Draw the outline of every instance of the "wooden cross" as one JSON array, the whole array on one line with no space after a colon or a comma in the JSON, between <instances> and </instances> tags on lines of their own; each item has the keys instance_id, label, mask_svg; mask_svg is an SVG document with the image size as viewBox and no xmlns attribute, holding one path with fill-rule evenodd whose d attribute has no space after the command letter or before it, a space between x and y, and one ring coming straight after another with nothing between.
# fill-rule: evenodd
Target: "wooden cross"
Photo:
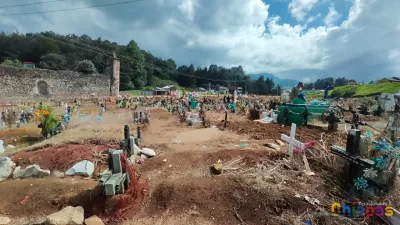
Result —
<instances>
[{"instance_id":1,"label":"wooden cross","mask_svg":"<svg viewBox=\"0 0 400 225\"><path fill-rule=\"evenodd\" d=\"M301 149L305 148L304 147L304 144L301 142L295 139L296 125L295 123L292 123L291 128L290 137L287 137L289 136L283 134L281 135L281 139L289 143L288 154L291 158L293 155L294 146L295 147Z\"/></svg>"}]
</instances>

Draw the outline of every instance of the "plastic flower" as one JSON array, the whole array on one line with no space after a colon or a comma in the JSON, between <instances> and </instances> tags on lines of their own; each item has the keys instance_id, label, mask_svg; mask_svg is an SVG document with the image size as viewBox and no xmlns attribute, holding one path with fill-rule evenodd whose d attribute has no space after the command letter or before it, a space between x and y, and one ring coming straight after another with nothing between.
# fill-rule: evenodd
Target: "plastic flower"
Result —
<instances>
[{"instance_id":1,"label":"plastic flower","mask_svg":"<svg viewBox=\"0 0 400 225\"><path fill-rule=\"evenodd\" d=\"M364 177L360 177L358 178L357 178L353 180L354 184L354 185L357 189L358 190L365 190L368 186L367 179L366 181Z\"/></svg>"},{"instance_id":2,"label":"plastic flower","mask_svg":"<svg viewBox=\"0 0 400 225\"><path fill-rule=\"evenodd\" d=\"M366 178L372 179L378 176L377 173L377 171L372 168L367 169L363 170L364 172L363 176Z\"/></svg>"},{"instance_id":3,"label":"plastic flower","mask_svg":"<svg viewBox=\"0 0 400 225\"><path fill-rule=\"evenodd\" d=\"M376 167L380 169L382 169L386 167L386 159L382 157L380 157L375 160L376 164Z\"/></svg>"},{"instance_id":4,"label":"plastic flower","mask_svg":"<svg viewBox=\"0 0 400 225\"><path fill-rule=\"evenodd\" d=\"M376 145L375 145L373 149L376 151L378 151L385 150L390 148L390 145L384 140L379 141Z\"/></svg>"}]
</instances>

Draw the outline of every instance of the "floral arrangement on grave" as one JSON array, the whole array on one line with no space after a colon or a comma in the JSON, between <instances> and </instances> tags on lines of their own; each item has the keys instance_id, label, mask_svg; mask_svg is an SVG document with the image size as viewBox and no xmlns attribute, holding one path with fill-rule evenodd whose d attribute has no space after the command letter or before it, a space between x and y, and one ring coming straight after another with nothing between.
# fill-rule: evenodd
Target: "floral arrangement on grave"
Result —
<instances>
[{"instance_id":1,"label":"floral arrangement on grave","mask_svg":"<svg viewBox=\"0 0 400 225\"><path fill-rule=\"evenodd\" d=\"M372 134L367 131L366 136L371 138L372 142L375 144L373 148L373 155L370 159L375 162L374 167L370 168L364 170L363 176L353 179L354 187L358 190L364 190L368 188L368 184L367 179L373 179L378 177L378 174L388 169L392 160L400 160L400 140L392 144L388 142L384 139L377 141L372 141Z\"/></svg>"},{"instance_id":2,"label":"floral arrangement on grave","mask_svg":"<svg viewBox=\"0 0 400 225\"><path fill-rule=\"evenodd\" d=\"M49 133L49 132L57 127L59 121L57 120L50 107L45 106L41 105L39 109L35 110L34 113L36 117L40 122L42 130L42 134L45 133Z\"/></svg>"}]
</instances>

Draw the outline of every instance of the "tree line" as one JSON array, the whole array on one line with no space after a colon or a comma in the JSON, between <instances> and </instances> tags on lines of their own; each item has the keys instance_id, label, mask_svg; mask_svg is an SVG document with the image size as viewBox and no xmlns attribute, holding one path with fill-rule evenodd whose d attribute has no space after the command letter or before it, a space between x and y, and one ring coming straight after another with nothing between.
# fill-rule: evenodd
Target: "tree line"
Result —
<instances>
[{"instance_id":1,"label":"tree line","mask_svg":"<svg viewBox=\"0 0 400 225\"><path fill-rule=\"evenodd\" d=\"M192 64L178 66L172 58L164 59L154 56L149 52L141 49L133 39L126 45L122 45L99 38L93 39L86 35L61 35L49 32L23 34L19 33L5 34L4 32L0 34L0 62L6 65L18 67L22 67L22 62L33 62L38 68L54 70L68 70L89 73L104 73L106 69L106 61L114 52L121 61L120 90L142 89L148 87L160 87L173 84L189 88L199 87L217 89L222 86L227 87L242 87L246 92L258 94L281 94L281 87L275 84L272 79L260 76L258 80L252 80L245 72L242 66L227 68L213 64L208 67L196 67ZM303 88L307 90L316 89L324 89L327 85L342 86L353 80L349 80L343 77L335 79L330 77L316 80L312 83L305 84Z\"/></svg>"},{"instance_id":2,"label":"tree line","mask_svg":"<svg viewBox=\"0 0 400 225\"><path fill-rule=\"evenodd\" d=\"M61 35L50 32L32 33L23 34L17 33L7 34L3 32L0 35L0 61L4 65L18 67L22 67L22 62L33 62L38 68L54 70L68 70L89 73L104 73L106 69L106 61L108 57L115 53L120 60L120 90L142 89L146 87L164 86L174 84L189 88L200 87L216 89L221 86L228 87L242 87L248 92L258 94L267 94L280 93L280 87L275 85L273 80L261 78L257 80L252 80L246 74L241 66L227 68L213 64L208 67L199 67L195 68L194 64L178 66L172 58L164 59L152 55L150 52L140 49L137 43L133 39L126 45L120 45L115 42L111 42L100 38L94 39L86 35L77 36L73 34L69 35Z\"/></svg>"},{"instance_id":3,"label":"tree line","mask_svg":"<svg viewBox=\"0 0 400 225\"><path fill-rule=\"evenodd\" d=\"M327 78L317 79L315 82L309 83L304 84L303 89L307 90L311 90L315 89L316 90L320 90L324 89L328 86L335 86L333 87L345 86L350 83L357 83L355 84L359 83L353 79L348 79L344 77L334 79L333 77L329 77ZM374 81L370 81L369 84L371 84L375 83ZM361 83L364 84L364 82Z\"/></svg>"}]
</instances>

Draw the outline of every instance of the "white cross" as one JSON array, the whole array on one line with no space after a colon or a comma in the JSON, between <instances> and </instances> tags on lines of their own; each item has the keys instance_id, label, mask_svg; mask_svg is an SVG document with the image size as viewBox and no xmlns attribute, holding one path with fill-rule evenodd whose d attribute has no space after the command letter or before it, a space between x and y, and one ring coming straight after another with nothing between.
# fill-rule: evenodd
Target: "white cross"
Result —
<instances>
[{"instance_id":1,"label":"white cross","mask_svg":"<svg viewBox=\"0 0 400 225\"><path fill-rule=\"evenodd\" d=\"M281 139L289 143L289 146L288 153L291 158L293 155L293 151L294 147L296 147L300 149L302 149L304 148L304 144L302 142L295 140L296 124L294 123L292 123L291 128L290 137L287 137L289 136L283 134L281 135Z\"/></svg>"}]
</instances>

